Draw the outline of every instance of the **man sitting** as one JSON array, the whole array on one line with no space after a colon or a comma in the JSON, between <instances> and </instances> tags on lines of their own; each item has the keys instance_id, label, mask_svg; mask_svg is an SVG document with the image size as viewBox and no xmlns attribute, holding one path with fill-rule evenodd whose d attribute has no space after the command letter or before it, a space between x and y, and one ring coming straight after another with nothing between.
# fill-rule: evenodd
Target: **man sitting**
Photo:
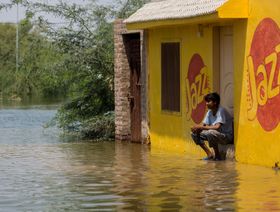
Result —
<instances>
[{"instance_id":1,"label":"man sitting","mask_svg":"<svg viewBox=\"0 0 280 212\"><path fill-rule=\"evenodd\" d=\"M233 143L233 119L231 115L224 108L220 106L220 98L219 94L215 93L208 93L204 98L208 111L202 123L203 124L196 125L191 128L191 134L192 138L196 144L200 146L205 152L208 156L203 160L221 160L221 156L218 148L218 144L228 144ZM210 147L214 148L214 155L204 142L208 141Z\"/></svg>"}]
</instances>

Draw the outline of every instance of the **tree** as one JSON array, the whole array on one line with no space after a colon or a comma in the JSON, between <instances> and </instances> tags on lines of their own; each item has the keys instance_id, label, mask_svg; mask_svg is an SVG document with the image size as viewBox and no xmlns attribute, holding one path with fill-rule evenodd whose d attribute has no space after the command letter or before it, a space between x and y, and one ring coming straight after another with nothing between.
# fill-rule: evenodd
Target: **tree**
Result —
<instances>
[{"instance_id":1,"label":"tree","mask_svg":"<svg viewBox=\"0 0 280 212\"><path fill-rule=\"evenodd\" d=\"M63 19L65 24L61 27L57 27L40 17L35 23L40 29L40 31L51 44L53 52L51 51L53 55L59 58L51 67L48 62L43 61L41 57L26 54L22 67L24 67L22 72L25 77L30 76L31 78L39 72L41 79L47 79L52 76L53 70L57 70L54 78L58 80L69 91L68 94L71 98L60 109L57 117L62 128L70 130L78 130L88 128L84 125L91 122L88 120L96 121L96 117L103 118L112 113L107 113L114 110L113 79L114 74L113 63L114 54L113 47L113 20L117 18L125 18L146 2L145 0L129 0L125 1L119 0L117 5L109 6L104 6L92 1L87 6L82 6L75 4L67 4L60 0L58 4L54 5L50 5L26 0L22 0L21 4L28 8L28 14L36 15L37 11L50 13ZM39 51L38 40L32 40L33 45L29 46L30 51ZM42 80L40 86L44 88L49 88L45 82L51 83L55 80ZM30 88L27 92L33 87L39 86L28 83ZM51 56L47 58L54 60ZM40 67L40 72L33 70L38 70ZM93 133L84 133L88 135ZM40 55L44 55L41 51Z\"/></svg>"},{"instance_id":2,"label":"tree","mask_svg":"<svg viewBox=\"0 0 280 212\"><path fill-rule=\"evenodd\" d=\"M15 66L15 33L16 29L14 25L10 24L1 24L0 27L0 73L1 93L5 92L5 89L10 88L10 87L14 80Z\"/></svg>"}]
</instances>

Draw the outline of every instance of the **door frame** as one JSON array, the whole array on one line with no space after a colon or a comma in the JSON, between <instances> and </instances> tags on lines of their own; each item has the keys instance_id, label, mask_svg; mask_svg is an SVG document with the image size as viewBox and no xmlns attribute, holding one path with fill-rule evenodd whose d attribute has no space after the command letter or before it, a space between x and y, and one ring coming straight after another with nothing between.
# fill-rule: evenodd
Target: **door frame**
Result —
<instances>
[{"instance_id":1,"label":"door frame","mask_svg":"<svg viewBox=\"0 0 280 212\"><path fill-rule=\"evenodd\" d=\"M223 53L221 49L222 47L222 35L221 37L222 30L228 30L229 35L234 36L233 31L233 26L231 25L226 25L224 26L217 26L213 27L213 89L214 91L219 93L221 97L222 98L223 98L222 94L221 89L224 89L221 86L221 75L222 69L221 65L222 61L222 56L221 54ZM233 117L234 113L234 63L233 52L232 53L232 81L233 85L232 98L232 111L229 111ZM235 51L234 50L234 46L232 40L232 51ZM227 105L222 105L225 106Z\"/></svg>"},{"instance_id":2,"label":"door frame","mask_svg":"<svg viewBox=\"0 0 280 212\"><path fill-rule=\"evenodd\" d=\"M130 79L130 87L128 91L128 94L127 98L129 102L130 108L130 118L131 142L141 142L142 133L141 126L142 117L141 108L141 36L139 32L135 33L128 33L123 35L124 41L126 48L126 52L128 60L129 65ZM137 58L135 58L135 49L137 52Z\"/></svg>"}]
</instances>

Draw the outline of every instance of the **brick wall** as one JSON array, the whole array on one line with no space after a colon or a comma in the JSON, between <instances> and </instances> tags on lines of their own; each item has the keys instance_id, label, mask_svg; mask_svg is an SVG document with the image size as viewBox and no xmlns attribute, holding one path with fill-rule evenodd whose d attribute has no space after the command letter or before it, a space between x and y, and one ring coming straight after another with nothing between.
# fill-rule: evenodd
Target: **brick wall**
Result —
<instances>
[{"instance_id":1,"label":"brick wall","mask_svg":"<svg viewBox=\"0 0 280 212\"><path fill-rule=\"evenodd\" d=\"M126 55L124 43L122 34L127 32L125 26L121 20L116 20L114 24L114 52L115 56L114 63L114 70L115 100L115 125L116 127L115 132L115 136L116 140L129 140L131 135L130 122L130 110L128 98L130 85L130 70L127 56Z\"/></svg>"}]
</instances>

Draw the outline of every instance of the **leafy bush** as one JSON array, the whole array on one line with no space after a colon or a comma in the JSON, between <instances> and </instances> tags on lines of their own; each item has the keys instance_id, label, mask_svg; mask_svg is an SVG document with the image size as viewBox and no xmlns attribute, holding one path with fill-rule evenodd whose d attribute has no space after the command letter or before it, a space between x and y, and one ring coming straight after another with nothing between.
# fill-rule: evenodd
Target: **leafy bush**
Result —
<instances>
[{"instance_id":1,"label":"leafy bush","mask_svg":"<svg viewBox=\"0 0 280 212\"><path fill-rule=\"evenodd\" d=\"M96 116L83 122L81 125L81 133L82 137L98 140L102 139L103 140L110 140L114 139L115 133L115 127L114 112L108 112L104 114Z\"/></svg>"},{"instance_id":2,"label":"leafy bush","mask_svg":"<svg viewBox=\"0 0 280 212\"><path fill-rule=\"evenodd\" d=\"M106 141L114 139L115 133L115 118L114 113L115 112L111 111L105 113L101 115L97 115L87 119L85 119L82 121L75 121L77 122L71 121L72 122L63 123L63 121L68 121L68 119L61 120L63 119L62 115L66 114L64 113L58 113L58 115L56 118L60 119L59 122L63 124L59 126L64 129L64 133L68 134L69 135L73 135L77 136L81 138L97 140L102 140ZM48 123L47 127L55 125L57 120L52 120L52 122Z\"/></svg>"}]
</instances>

